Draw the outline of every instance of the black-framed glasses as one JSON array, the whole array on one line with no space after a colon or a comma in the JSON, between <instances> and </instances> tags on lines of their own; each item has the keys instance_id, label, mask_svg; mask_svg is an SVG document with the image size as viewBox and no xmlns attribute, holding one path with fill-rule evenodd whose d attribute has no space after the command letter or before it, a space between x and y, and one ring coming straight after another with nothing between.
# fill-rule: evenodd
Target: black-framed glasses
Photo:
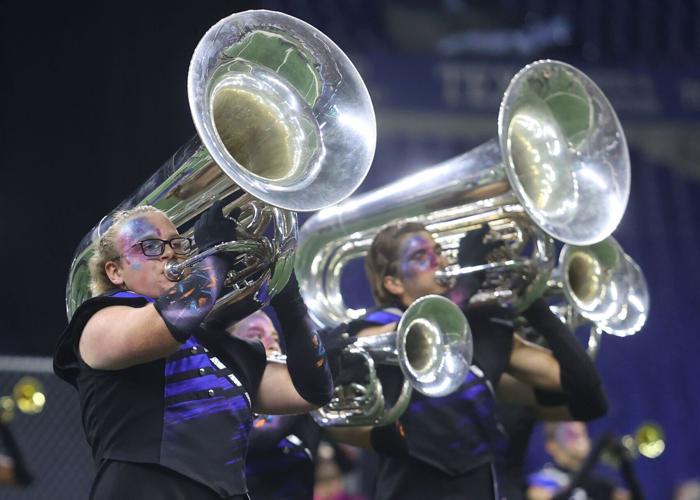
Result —
<instances>
[{"instance_id":1,"label":"black-framed glasses","mask_svg":"<svg viewBox=\"0 0 700 500\"><path fill-rule=\"evenodd\" d=\"M143 240L132 246L140 245L142 252L145 256L153 257L160 256L164 253L166 244L168 244L176 255L187 255L190 251L192 249L193 243L191 239L186 237L174 237L169 240L155 239L149 239Z\"/></svg>"}]
</instances>

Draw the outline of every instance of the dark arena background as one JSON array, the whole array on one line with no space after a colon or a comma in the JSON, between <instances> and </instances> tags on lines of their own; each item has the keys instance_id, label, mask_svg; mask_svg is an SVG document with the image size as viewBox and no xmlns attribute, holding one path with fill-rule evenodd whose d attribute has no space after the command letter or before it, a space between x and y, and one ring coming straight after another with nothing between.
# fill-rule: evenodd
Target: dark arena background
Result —
<instances>
[{"instance_id":1,"label":"dark arena background","mask_svg":"<svg viewBox=\"0 0 700 500\"><path fill-rule=\"evenodd\" d=\"M187 64L199 39L217 20L244 9L275 9L305 20L328 35L355 63L369 89L377 114L378 140L374 163L358 194L472 149L497 134L498 104L510 78L525 64L543 58L559 59L580 68L602 88L617 112L627 136L632 164L631 197L623 220L613 235L644 270L650 292L650 313L645 327L633 337L604 336L596 361L609 395L609 413L588 426L593 438L608 430L622 437L650 420L665 431L665 450L657 459L637 458L633 465L647 499L671 499L680 483L700 478L700 299L700 69L700 1L696 0L434 0L319 0L83 2L39 2L0 0L1 130L0 234L5 283L1 290L0 396L7 395L21 375L34 375L43 381L47 404L39 415L17 414L9 424L36 480L26 488L0 485L0 499L85 499L94 470L81 428L76 394L50 372L53 346L66 323L64 296L67 274L75 247L88 230L138 187L194 133L186 93ZM524 470L533 471L546 461L539 430L532 438ZM350 300L367 305L371 300L367 288Z\"/></svg>"}]
</instances>

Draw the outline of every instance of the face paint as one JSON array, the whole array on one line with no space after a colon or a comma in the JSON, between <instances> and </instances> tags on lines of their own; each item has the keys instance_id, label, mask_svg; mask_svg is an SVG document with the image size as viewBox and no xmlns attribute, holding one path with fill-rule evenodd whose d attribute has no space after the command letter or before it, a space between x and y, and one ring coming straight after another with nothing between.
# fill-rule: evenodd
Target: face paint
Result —
<instances>
[{"instance_id":1,"label":"face paint","mask_svg":"<svg viewBox=\"0 0 700 500\"><path fill-rule=\"evenodd\" d=\"M558 430L558 435L561 445L565 447L569 447L576 443L585 437L584 430L582 426L578 426L574 424L562 424Z\"/></svg>"},{"instance_id":2,"label":"face paint","mask_svg":"<svg viewBox=\"0 0 700 500\"><path fill-rule=\"evenodd\" d=\"M402 275L406 277L414 277L420 273L437 269L440 263L439 255L436 253L434 243L424 236L420 234L416 234L405 239L401 246L400 256L400 267Z\"/></svg>"},{"instance_id":3,"label":"face paint","mask_svg":"<svg viewBox=\"0 0 700 500\"><path fill-rule=\"evenodd\" d=\"M454 287L446 291L445 296L460 307L466 307L468 300L471 296L468 290L461 287Z\"/></svg>"},{"instance_id":4,"label":"face paint","mask_svg":"<svg viewBox=\"0 0 700 500\"><path fill-rule=\"evenodd\" d=\"M120 228L119 235L117 239L119 248L127 263L137 270L140 269L140 265L139 260L145 260L150 258L144 255L140 248L133 246L143 240L150 238L161 238L162 231L146 217L135 217L130 219Z\"/></svg>"},{"instance_id":5,"label":"face paint","mask_svg":"<svg viewBox=\"0 0 700 500\"><path fill-rule=\"evenodd\" d=\"M171 247L166 247L162 255L149 257L145 256L139 243L145 239L154 238L165 240L178 236L176 227L164 215L157 213L146 213L131 218L123 222L117 229L114 242L115 261L114 276L109 276L117 286L128 289L143 295L154 298L161 296L173 287L174 283L166 278L163 272L168 260L175 257Z\"/></svg>"}]
</instances>

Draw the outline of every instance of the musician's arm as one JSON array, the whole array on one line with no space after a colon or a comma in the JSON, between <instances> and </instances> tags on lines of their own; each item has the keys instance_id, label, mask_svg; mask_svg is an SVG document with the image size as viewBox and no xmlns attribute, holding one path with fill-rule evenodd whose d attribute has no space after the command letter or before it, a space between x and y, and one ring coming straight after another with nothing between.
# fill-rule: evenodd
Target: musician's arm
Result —
<instances>
[{"instance_id":1,"label":"musician's arm","mask_svg":"<svg viewBox=\"0 0 700 500\"><path fill-rule=\"evenodd\" d=\"M538 403L532 386L521 381L508 373L504 373L501 377L498 384L496 393L499 401L511 404L531 407L534 411L534 415L536 419L544 421L556 421L571 420L572 417L566 405L550 406L545 406Z\"/></svg>"},{"instance_id":2,"label":"musician's arm","mask_svg":"<svg viewBox=\"0 0 700 500\"><path fill-rule=\"evenodd\" d=\"M538 300L522 314L529 321L530 325L542 335L550 346L550 351L530 345L520 340L515 341L511 355L509 372L528 385L533 387L534 395L539 405L546 406L557 406L566 404L572 419L586 421L603 416L607 411L607 401L601 380L595 365L579 341L549 308L543 300Z\"/></svg>"},{"instance_id":3,"label":"musician's arm","mask_svg":"<svg viewBox=\"0 0 700 500\"><path fill-rule=\"evenodd\" d=\"M330 427L325 429L326 434L334 440L338 442L365 449L373 449L371 443L371 426L355 426L351 427Z\"/></svg>"},{"instance_id":4,"label":"musician's arm","mask_svg":"<svg viewBox=\"0 0 700 500\"><path fill-rule=\"evenodd\" d=\"M338 442L361 448L372 450L383 455L392 456L406 456L408 452L408 448L401 430L401 425L398 421L394 423L382 426L372 427L368 426L352 427L337 427L325 429L330 437Z\"/></svg>"},{"instance_id":5,"label":"musician's arm","mask_svg":"<svg viewBox=\"0 0 700 500\"><path fill-rule=\"evenodd\" d=\"M375 326L370 326L359 331L357 334L358 337L368 337L392 332L396 330L397 324L396 322L387 324Z\"/></svg>"},{"instance_id":6,"label":"musician's arm","mask_svg":"<svg viewBox=\"0 0 700 500\"><path fill-rule=\"evenodd\" d=\"M315 407L323 406L331 400L333 389L333 381L326 351L323 345L321 337L317 334L308 317L308 311L301 295L296 277L293 273L288 282L280 293L271 299L271 305L275 311L280 324L286 347L287 361L284 371L274 366L268 366L266 372L282 383L286 383L287 379L293 384L294 392L288 392L293 397L297 394L307 402Z\"/></svg>"},{"instance_id":7,"label":"musician's arm","mask_svg":"<svg viewBox=\"0 0 700 500\"><path fill-rule=\"evenodd\" d=\"M197 329L214 305L221 292L223 279L227 269L226 261L218 256L210 256L195 266L187 277L174 285L170 291L155 299L154 303L143 307L111 306L97 311L88 321L83 329L79 342L80 357L93 369L108 370L117 370L162 358L174 353Z\"/></svg>"},{"instance_id":8,"label":"musician's arm","mask_svg":"<svg viewBox=\"0 0 700 500\"><path fill-rule=\"evenodd\" d=\"M289 414L304 413L318 408L319 404L310 402L299 394L290 375L286 364L281 364L268 362L266 366L258 388L258 393L254 408L254 412L262 414Z\"/></svg>"}]
</instances>

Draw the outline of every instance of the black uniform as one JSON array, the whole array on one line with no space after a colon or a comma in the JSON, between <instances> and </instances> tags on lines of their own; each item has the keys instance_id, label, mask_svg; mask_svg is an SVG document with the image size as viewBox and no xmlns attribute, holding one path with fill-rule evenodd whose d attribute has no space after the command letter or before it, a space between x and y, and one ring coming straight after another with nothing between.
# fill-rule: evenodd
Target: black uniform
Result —
<instances>
[{"instance_id":1,"label":"black uniform","mask_svg":"<svg viewBox=\"0 0 700 500\"><path fill-rule=\"evenodd\" d=\"M260 416L255 419L250 437L248 460L246 464L246 477L251 496L256 500L274 500L281 499L300 500L313 498L315 463L316 454L321 435L321 430L309 414L304 415Z\"/></svg>"},{"instance_id":2,"label":"black uniform","mask_svg":"<svg viewBox=\"0 0 700 500\"><path fill-rule=\"evenodd\" d=\"M153 300L130 292L119 293L90 299L80 306L60 340L54 360L54 369L57 375L75 386L79 393L84 430L98 468L91 495L94 499L193 499L248 498L244 472L248 438L252 422L251 402L255 397L266 363L263 345L222 336L220 340L203 343L191 336L177 352L168 357L119 370L94 370L84 363L79 354L79 339L88 320L101 308L116 305L143 307Z\"/></svg>"},{"instance_id":3,"label":"black uniform","mask_svg":"<svg viewBox=\"0 0 700 500\"><path fill-rule=\"evenodd\" d=\"M489 320L486 315L475 315L469 318L474 335L475 354L474 362L461 387L450 395L438 398L431 398L414 391L408 408L399 420L408 452L402 456L381 455L374 499L460 499L471 498L479 500L498 498L495 471L495 461L505 443L505 437L495 417L495 397L494 388L507 365L512 344L512 333L490 335ZM366 327L399 321L401 310L385 309L370 313L362 320L351 325L351 330L357 331ZM380 367L379 375L388 400L396 400L403 380L399 368Z\"/></svg>"},{"instance_id":4,"label":"black uniform","mask_svg":"<svg viewBox=\"0 0 700 500\"><path fill-rule=\"evenodd\" d=\"M501 496L509 500L524 500L527 486L524 470L524 464L525 458L536 419L532 408L526 406L498 403L496 409L496 414L508 437L507 447L504 451L504 456L499 458L499 484Z\"/></svg>"}]
</instances>

